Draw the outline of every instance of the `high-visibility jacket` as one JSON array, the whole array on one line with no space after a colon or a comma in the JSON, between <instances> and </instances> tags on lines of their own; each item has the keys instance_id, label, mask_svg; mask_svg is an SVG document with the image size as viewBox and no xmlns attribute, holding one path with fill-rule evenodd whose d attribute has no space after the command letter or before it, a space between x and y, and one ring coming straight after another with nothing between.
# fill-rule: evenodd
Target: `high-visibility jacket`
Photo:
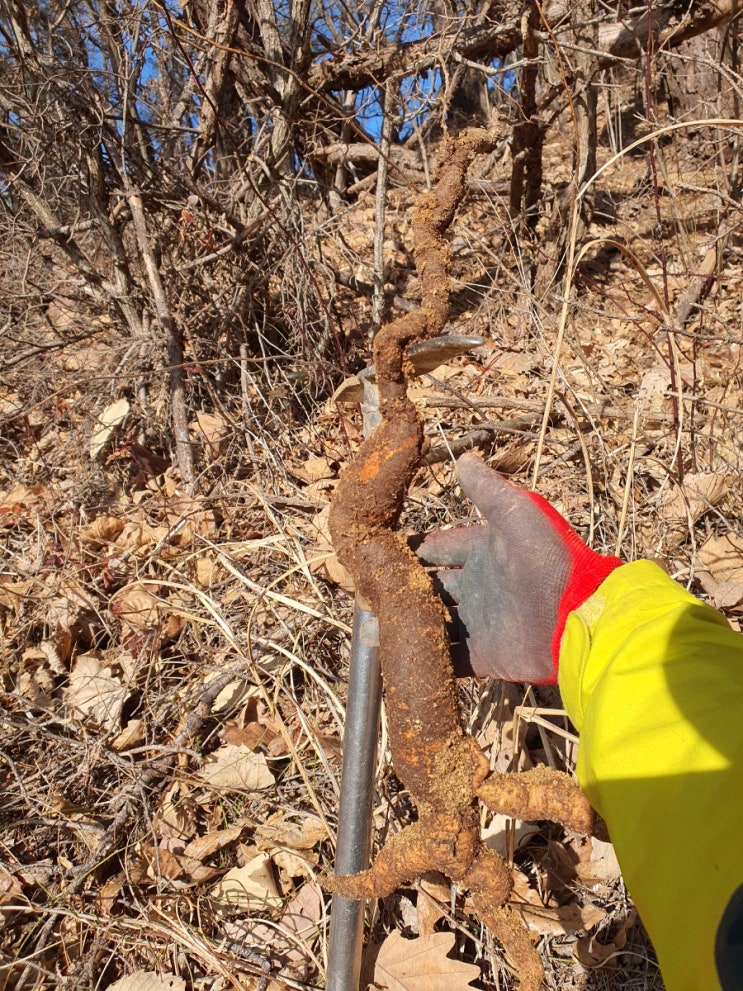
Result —
<instances>
[{"instance_id":1,"label":"high-visibility jacket","mask_svg":"<svg viewBox=\"0 0 743 991\"><path fill-rule=\"evenodd\" d=\"M628 888L656 951L667 991L741 991L743 987L743 639L718 612L693 597L651 562L639 561L617 568L582 606L569 615L560 647L559 684L564 704L580 734L577 777L588 798L607 823Z\"/></svg>"}]
</instances>

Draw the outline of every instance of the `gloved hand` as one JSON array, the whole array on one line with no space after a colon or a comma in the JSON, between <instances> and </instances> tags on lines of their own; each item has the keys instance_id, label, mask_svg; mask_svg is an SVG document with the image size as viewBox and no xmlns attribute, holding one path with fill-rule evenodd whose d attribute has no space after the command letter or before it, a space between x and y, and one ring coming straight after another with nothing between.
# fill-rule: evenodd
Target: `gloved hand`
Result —
<instances>
[{"instance_id":1,"label":"gloved hand","mask_svg":"<svg viewBox=\"0 0 743 991\"><path fill-rule=\"evenodd\" d=\"M438 567L437 579L457 605L460 642L453 647L457 674L536 683L556 683L560 642L569 613L584 603L621 561L614 557L601 556L588 548L562 516L540 495L515 487L485 465L475 454L464 454L457 463L457 475L463 491L473 501L487 521L486 525L439 531L425 537L415 551L424 563Z\"/></svg>"}]
</instances>

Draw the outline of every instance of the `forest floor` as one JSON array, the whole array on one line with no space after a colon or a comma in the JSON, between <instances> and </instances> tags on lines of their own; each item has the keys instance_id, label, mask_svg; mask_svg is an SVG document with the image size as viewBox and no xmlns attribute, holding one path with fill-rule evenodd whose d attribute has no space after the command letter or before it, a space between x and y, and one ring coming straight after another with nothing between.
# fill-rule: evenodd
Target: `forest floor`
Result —
<instances>
[{"instance_id":1,"label":"forest floor","mask_svg":"<svg viewBox=\"0 0 743 991\"><path fill-rule=\"evenodd\" d=\"M224 989L317 988L325 986L330 898L322 891L322 874L332 870L353 598L327 539L327 512L336 481L362 436L359 406L314 396L291 369L250 380L232 394L207 387L197 362L192 370L192 437L200 470L200 496L184 496L166 450L143 443L135 384L127 376L128 343L104 328L97 335L18 363L0 386L3 443L0 467L0 662L3 678L0 720L0 988ZM452 228L454 297L451 332L483 335L485 342L412 385L435 453L411 488L402 523L416 533L475 519L455 483L454 454L472 446L516 483L538 488L600 552L656 559L676 579L723 610L736 628L743 609L740 435L743 401L740 212L726 190L726 139L704 128L657 147L654 174L645 147L618 157L602 145L596 209L567 306L562 278L529 288L527 257L550 258L549 208L532 245L507 245L503 191L508 160L482 159ZM550 823L514 824L483 814L483 832L513 867L514 901L544 960L546 987L558 991L662 991L662 981L609 844L570 835ZM396 989L516 988L518 982L496 943L469 917L467 901L429 878L368 909L365 972L370 982ZM545 763L573 769L578 741L554 690L462 681L463 719L497 769L518 770ZM338 239L318 212L323 264L369 282L375 219L373 189L348 206ZM400 186L388 191L388 294L415 302L418 287L407 236L416 190ZM412 809L395 778L383 731L375 812L376 842L410 820ZM338 287L332 311L342 316L347 363L356 369L365 359L370 300ZM545 148L544 168L553 192L571 177L566 138L557 131ZM78 325L79 316L55 302L46 314L51 342ZM169 433L165 385L153 412L161 434Z\"/></svg>"}]
</instances>

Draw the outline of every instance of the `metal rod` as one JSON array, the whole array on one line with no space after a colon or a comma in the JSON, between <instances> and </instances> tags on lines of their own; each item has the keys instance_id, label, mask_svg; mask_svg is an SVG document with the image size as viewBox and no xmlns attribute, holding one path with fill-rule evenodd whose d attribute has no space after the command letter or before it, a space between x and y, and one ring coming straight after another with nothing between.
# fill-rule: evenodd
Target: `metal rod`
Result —
<instances>
[{"instance_id":1,"label":"metal rod","mask_svg":"<svg viewBox=\"0 0 743 991\"><path fill-rule=\"evenodd\" d=\"M337 874L354 874L368 868L371 844L373 798L381 691L381 678L376 617L364 608L357 598L354 615L347 709L343 743L343 762L337 836L335 869ZM328 962L327 991L359 991L365 902L347 899L334 894L332 901Z\"/></svg>"}]
</instances>

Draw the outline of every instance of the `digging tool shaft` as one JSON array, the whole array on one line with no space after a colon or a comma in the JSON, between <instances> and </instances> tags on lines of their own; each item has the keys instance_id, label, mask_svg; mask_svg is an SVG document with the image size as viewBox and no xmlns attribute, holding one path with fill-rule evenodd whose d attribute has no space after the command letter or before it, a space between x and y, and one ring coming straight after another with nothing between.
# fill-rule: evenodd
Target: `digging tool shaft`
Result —
<instances>
[{"instance_id":1,"label":"digging tool shaft","mask_svg":"<svg viewBox=\"0 0 743 991\"><path fill-rule=\"evenodd\" d=\"M381 678L376 617L357 600L354 613L351 666L350 670L346 721L343 744L343 765L336 850L336 871L355 875L368 867L371 844L372 813L381 691ZM327 991L359 991L365 902L334 895L332 901L328 967Z\"/></svg>"}]
</instances>

